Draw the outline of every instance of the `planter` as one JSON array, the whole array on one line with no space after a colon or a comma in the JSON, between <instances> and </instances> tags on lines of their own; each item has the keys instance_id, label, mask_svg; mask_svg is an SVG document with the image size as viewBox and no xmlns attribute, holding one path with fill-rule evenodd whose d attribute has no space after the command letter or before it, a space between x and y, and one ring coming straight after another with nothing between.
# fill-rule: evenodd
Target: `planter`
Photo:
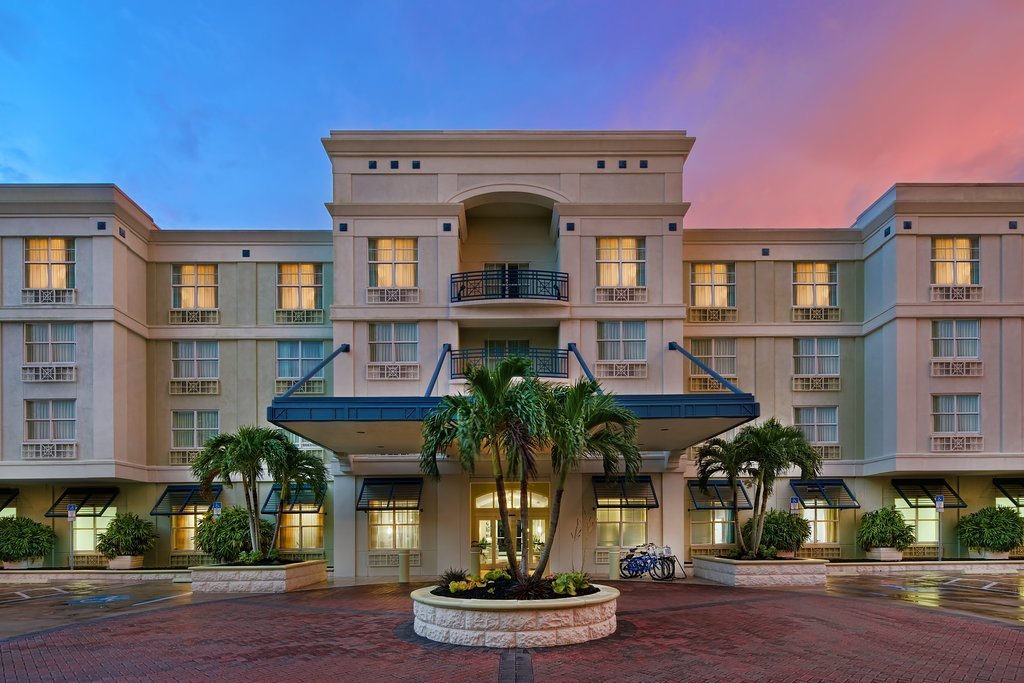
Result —
<instances>
[{"instance_id":1,"label":"planter","mask_svg":"<svg viewBox=\"0 0 1024 683\"><path fill-rule=\"evenodd\" d=\"M117 570L138 569L142 568L143 562L143 556L116 556L110 559L107 567L112 570Z\"/></svg>"},{"instance_id":2,"label":"planter","mask_svg":"<svg viewBox=\"0 0 1024 683\"><path fill-rule=\"evenodd\" d=\"M26 560L12 561L4 561L2 564L4 570L11 570L28 569L33 564L31 560L25 559Z\"/></svg>"},{"instance_id":3,"label":"planter","mask_svg":"<svg viewBox=\"0 0 1024 683\"><path fill-rule=\"evenodd\" d=\"M776 556L781 559L795 559L796 555L795 551L777 551Z\"/></svg>"},{"instance_id":4,"label":"planter","mask_svg":"<svg viewBox=\"0 0 1024 683\"><path fill-rule=\"evenodd\" d=\"M618 589L593 583L600 591L592 595L544 600L489 600L452 598L432 595L433 585L412 591L415 632L422 637L438 642L456 645L504 648L546 647L581 643L610 636L615 632Z\"/></svg>"},{"instance_id":5,"label":"planter","mask_svg":"<svg viewBox=\"0 0 1024 683\"><path fill-rule=\"evenodd\" d=\"M225 566L221 565L199 566L190 568L192 579L192 592L279 593L287 592L322 583L327 581L326 560L312 560L284 565L264 566Z\"/></svg>"},{"instance_id":6,"label":"planter","mask_svg":"<svg viewBox=\"0 0 1024 683\"><path fill-rule=\"evenodd\" d=\"M903 551L892 548L873 548L870 550L866 551L866 559L871 560L889 562L898 562L903 560Z\"/></svg>"},{"instance_id":7,"label":"planter","mask_svg":"<svg viewBox=\"0 0 1024 683\"><path fill-rule=\"evenodd\" d=\"M985 549L980 551L971 549L970 552L971 557L987 560L1009 560L1010 551L994 551Z\"/></svg>"},{"instance_id":8,"label":"planter","mask_svg":"<svg viewBox=\"0 0 1024 683\"><path fill-rule=\"evenodd\" d=\"M695 577L725 585L741 587L789 586L804 585L824 585L826 578L826 567L829 561L820 559L762 560L738 560L714 557L692 556Z\"/></svg>"}]
</instances>

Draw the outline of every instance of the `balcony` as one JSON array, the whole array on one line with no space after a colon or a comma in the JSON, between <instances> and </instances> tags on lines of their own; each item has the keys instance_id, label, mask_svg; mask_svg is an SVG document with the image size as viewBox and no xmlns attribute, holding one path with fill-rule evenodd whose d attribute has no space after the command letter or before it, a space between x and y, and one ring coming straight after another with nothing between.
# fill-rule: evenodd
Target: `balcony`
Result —
<instances>
[{"instance_id":1,"label":"balcony","mask_svg":"<svg viewBox=\"0 0 1024 683\"><path fill-rule=\"evenodd\" d=\"M532 362L534 372L541 377L568 378L568 351L563 349L545 348L532 348L518 354L507 354L503 352L479 348L469 348L451 351L451 379L463 379L467 368L472 365L484 365L493 366L508 356L515 355L526 357Z\"/></svg>"},{"instance_id":2,"label":"balcony","mask_svg":"<svg viewBox=\"0 0 1024 683\"><path fill-rule=\"evenodd\" d=\"M688 385L690 393L721 393L729 391L723 384L714 378L708 375L692 375L689 379ZM723 375L723 378L735 385L737 379L735 375Z\"/></svg>"},{"instance_id":3,"label":"balcony","mask_svg":"<svg viewBox=\"0 0 1024 683\"><path fill-rule=\"evenodd\" d=\"M595 303L646 303L648 299L647 287L642 286L599 286L595 288Z\"/></svg>"},{"instance_id":4,"label":"balcony","mask_svg":"<svg viewBox=\"0 0 1024 683\"><path fill-rule=\"evenodd\" d=\"M797 375L792 378L792 391L798 392L837 391L841 391L841 378L837 375Z\"/></svg>"},{"instance_id":5,"label":"balcony","mask_svg":"<svg viewBox=\"0 0 1024 683\"><path fill-rule=\"evenodd\" d=\"M487 270L456 273L452 274L450 280L450 303L459 303L481 301L521 300L568 301L568 274L563 272L532 270Z\"/></svg>"},{"instance_id":6,"label":"balcony","mask_svg":"<svg viewBox=\"0 0 1024 683\"><path fill-rule=\"evenodd\" d=\"M282 325L317 325L324 324L325 320L325 312L321 309L275 309L275 324Z\"/></svg>"},{"instance_id":7,"label":"balcony","mask_svg":"<svg viewBox=\"0 0 1024 683\"><path fill-rule=\"evenodd\" d=\"M964 285L940 285L934 284L930 286L931 301L935 302L948 301L954 302L965 301L981 301L983 297L983 289L981 285L972 284Z\"/></svg>"},{"instance_id":8,"label":"balcony","mask_svg":"<svg viewBox=\"0 0 1024 683\"><path fill-rule=\"evenodd\" d=\"M46 364L42 365L32 364L22 365L22 382L76 382L76 366L73 364Z\"/></svg>"},{"instance_id":9,"label":"balcony","mask_svg":"<svg viewBox=\"0 0 1024 683\"><path fill-rule=\"evenodd\" d=\"M984 438L979 434L971 433L955 434L934 434L930 436L932 452L979 452L984 450Z\"/></svg>"},{"instance_id":10,"label":"balcony","mask_svg":"<svg viewBox=\"0 0 1024 683\"><path fill-rule=\"evenodd\" d=\"M418 304L420 299L418 287L368 287L366 291L366 298L367 304Z\"/></svg>"},{"instance_id":11,"label":"balcony","mask_svg":"<svg viewBox=\"0 0 1024 683\"><path fill-rule=\"evenodd\" d=\"M419 380L420 368L419 363L389 362L372 362L367 364L366 380Z\"/></svg>"},{"instance_id":12,"label":"balcony","mask_svg":"<svg viewBox=\"0 0 1024 683\"><path fill-rule=\"evenodd\" d=\"M597 378L602 379L628 378L639 379L645 379L647 376L647 361L599 361L595 363L594 373Z\"/></svg>"},{"instance_id":13,"label":"balcony","mask_svg":"<svg viewBox=\"0 0 1024 683\"><path fill-rule=\"evenodd\" d=\"M793 322L839 322L841 319L841 309L836 306L794 306L791 310L791 318Z\"/></svg>"},{"instance_id":14,"label":"balcony","mask_svg":"<svg viewBox=\"0 0 1024 683\"><path fill-rule=\"evenodd\" d=\"M172 379L169 383L169 394L174 395L218 395L220 392L220 382L216 379Z\"/></svg>"},{"instance_id":15,"label":"balcony","mask_svg":"<svg viewBox=\"0 0 1024 683\"><path fill-rule=\"evenodd\" d=\"M218 325L220 322L219 309L171 309L169 312L169 324L174 325Z\"/></svg>"},{"instance_id":16,"label":"balcony","mask_svg":"<svg viewBox=\"0 0 1024 683\"><path fill-rule=\"evenodd\" d=\"M820 456L822 460L838 460L842 459L842 452L840 444L811 444L811 448Z\"/></svg>"},{"instance_id":17,"label":"balcony","mask_svg":"<svg viewBox=\"0 0 1024 683\"><path fill-rule=\"evenodd\" d=\"M326 385L324 378L311 378L304 383L293 395L321 395L325 393ZM279 396L289 390L295 383L299 381L299 377L292 379L277 379L275 382L275 394Z\"/></svg>"},{"instance_id":18,"label":"balcony","mask_svg":"<svg viewBox=\"0 0 1024 683\"><path fill-rule=\"evenodd\" d=\"M983 361L976 359L932 359L931 364L931 377L974 377L983 376Z\"/></svg>"},{"instance_id":19,"label":"balcony","mask_svg":"<svg viewBox=\"0 0 1024 683\"><path fill-rule=\"evenodd\" d=\"M202 449L173 449L169 451L169 465L176 466L190 466L202 452Z\"/></svg>"},{"instance_id":20,"label":"balcony","mask_svg":"<svg viewBox=\"0 0 1024 683\"><path fill-rule=\"evenodd\" d=\"M76 289L47 289L27 288L22 290L22 304L76 304Z\"/></svg>"},{"instance_id":21,"label":"balcony","mask_svg":"<svg viewBox=\"0 0 1024 683\"><path fill-rule=\"evenodd\" d=\"M22 460L68 460L77 458L77 441L38 441L22 443Z\"/></svg>"},{"instance_id":22,"label":"balcony","mask_svg":"<svg viewBox=\"0 0 1024 683\"><path fill-rule=\"evenodd\" d=\"M687 318L688 322L701 323L736 322L738 318L737 313L737 309L733 307L690 307L687 311Z\"/></svg>"}]
</instances>

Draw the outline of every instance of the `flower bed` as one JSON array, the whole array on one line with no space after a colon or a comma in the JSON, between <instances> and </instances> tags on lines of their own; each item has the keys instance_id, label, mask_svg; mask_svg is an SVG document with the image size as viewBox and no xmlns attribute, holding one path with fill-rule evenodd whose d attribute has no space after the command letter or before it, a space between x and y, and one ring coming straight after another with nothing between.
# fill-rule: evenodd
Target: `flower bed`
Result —
<instances>
[{"instance_id":1,"label":"flower bed","mask_svg":"<svg viewBox=\"0 0 1024 683\"><path fill-rule=\"evenodd\" d=\"M326 560L312 560L303 562L265 566L257 565L250 566L238 565L214 565L191 567L192 592L225 592L278 593L287 592L327 582Z\"/></svg>"}]
</instances>

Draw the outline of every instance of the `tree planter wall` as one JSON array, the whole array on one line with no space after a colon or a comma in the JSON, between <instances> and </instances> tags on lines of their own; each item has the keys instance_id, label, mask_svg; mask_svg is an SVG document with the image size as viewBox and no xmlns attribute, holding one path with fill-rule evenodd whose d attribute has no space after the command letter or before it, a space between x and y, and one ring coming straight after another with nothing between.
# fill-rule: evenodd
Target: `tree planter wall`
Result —
<instances>
[{"instance_id":1,"label":"tree planter wall","mask_svg":"<svg viewBox=\"0 0 1024 683\"><path fill-rule=\"evenodd\" d=\"M865 556L868 560L891 562L898 562L903 560L903 551L893 548L886 548L873 548L865 552Z\"/></svg>"},{"instance_id":2,"label":"tree planter wall","mask_svg":"<svg viewBox=\"0 0 1024 683\"><path fill-rule=\"evenodd\" d=\"M126 555L124 556L116 556L110 559L107 567L112 570L121 570L140 569L143 565L143 555L133 556Z\"/></svg>"},{"instance_id":3,"label":"tree planter wall","mask_svg":"<svg viewBox=\"0 0 1024 683\"><path fill-rule=\"evenodd\" d=\"M531 601L462 599L432 595L433 585L412 592L415 633L433 641L458 645L496 647L545 647L581 643L606 637L615 633L618 589L594 584L599 589L598 593L585 596Z\"/></svg>"},{"instance_id":4,"label":"tree planter wall","mask_svg":"<svg viewBox=\"0 0 1024 683\"><path fill-rule=\"evenodd\" d=\"M829 561L818 559L765 560L736 560L725 558L696 556L692 558L695 577L729 586L750 587L809 585L823 585L826 580L826 567Z\"/></svg>"},{"instance_id":5,"label":"tree planter wall","mask_svg":"<svg viewBox=\"0 0 1024 683\"><path fill-rule=\"evenodd\" d=\"M224 566L220 565L198 566L190 568L192 579L192 592L283 593L326 582L327 578L327 564L325 560L312 560L284 565L270 566Z\"/></svg>"}]
</instances>

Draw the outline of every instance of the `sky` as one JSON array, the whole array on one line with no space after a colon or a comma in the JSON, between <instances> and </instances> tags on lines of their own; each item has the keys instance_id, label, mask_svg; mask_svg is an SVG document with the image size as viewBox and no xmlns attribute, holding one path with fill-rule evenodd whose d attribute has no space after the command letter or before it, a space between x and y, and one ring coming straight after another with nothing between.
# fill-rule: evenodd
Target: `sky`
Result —
<instances>
[{"instance_id":1,"label":"sky","mask_svg":"<svg viewBox=\"0 0 1024 683\"><path fill-rule=\"evenodd\" d=\"M521 2L378 0L263 2L141 2L0 0L0 183L116 183L165 228L326 228L331 224L322 203L330 200L330 167L320 140L333 129L684 129L697 140L683 175L688 227L846 226L894 182L1024 182L1024 3L1019 0L919 0L670 2L565 1Z\"/></svg>"}]
</instances>

